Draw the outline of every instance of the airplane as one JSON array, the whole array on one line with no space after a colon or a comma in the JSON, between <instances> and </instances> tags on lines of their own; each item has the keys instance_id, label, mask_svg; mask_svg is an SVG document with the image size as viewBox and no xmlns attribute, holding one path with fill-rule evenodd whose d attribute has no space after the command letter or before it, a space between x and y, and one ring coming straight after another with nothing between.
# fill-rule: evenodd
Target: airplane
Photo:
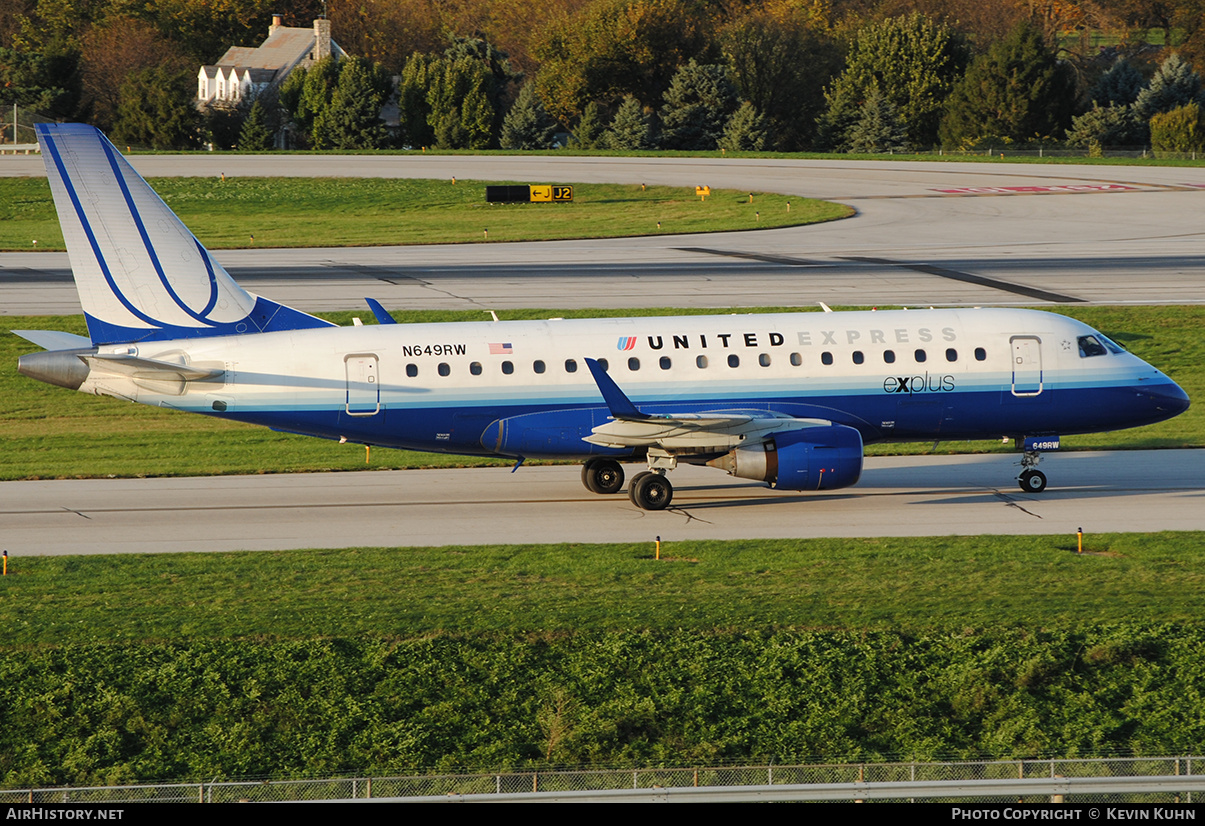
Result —
<instances>
[{"instance_id":1,"label":"airplane","mask_svg":"<svg viewBox=\"0 0 1205 826\"><path fill-rule=\"evenodd\" d=\"M467 455L508 457L519 467L526 458L582 460L582 483L595 494L617 494L624 489L623 461L643 461L648 466L627 484L628 498L643 510L669 507L674 491L667 474L680 463L707 465L784 491L834 490L856 484L862 472L864 443L1012 438L1023 455L1017 481L1024 492L1040 493L1048 483L1037 463L1064 435L1120 429L1162 421L1188 409L1189 397L1172 379L1080 321L1048 312L994 308L795 313L605 319L398 324L375 299L366 299L379 324L342 327L243 290L97 129L79 124L39 124L39 140L89 333L87 338L57 331L13 331L45 350L19 358L20 373L60 387L351 443Z\"/></svg>"}]
</instances>

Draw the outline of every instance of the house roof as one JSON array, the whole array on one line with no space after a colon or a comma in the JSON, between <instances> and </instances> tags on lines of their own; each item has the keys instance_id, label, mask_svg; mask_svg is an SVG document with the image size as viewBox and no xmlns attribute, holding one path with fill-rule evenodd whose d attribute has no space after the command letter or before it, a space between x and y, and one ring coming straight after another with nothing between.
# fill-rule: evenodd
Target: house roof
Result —
<instances>
[{"instance_id":1,"label":"house roof","mask_svg":"<svg viewBox=\"0 0 1205 826\"><path fill-rule=\"evenodd\" d=\"M315 45L315 34L313 28L298 28L281 26L276 28L258 48L234 46L230 48L217 63L218 66L232 66L274 70L287 69L309 56Z\"/></svg>"}]
</instances>

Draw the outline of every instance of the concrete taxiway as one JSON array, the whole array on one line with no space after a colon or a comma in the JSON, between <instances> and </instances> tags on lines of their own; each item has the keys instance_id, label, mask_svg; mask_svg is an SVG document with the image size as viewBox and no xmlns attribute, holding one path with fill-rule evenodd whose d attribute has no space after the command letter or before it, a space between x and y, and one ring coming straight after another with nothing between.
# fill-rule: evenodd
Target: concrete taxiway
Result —
<instances>
[{"instance_id":1,"label":"concrete taxiway","mask_svg":"<svg viewBox=\"0 0 1205 826\"><path fill-rule=\"evenodd\" d=\"M676 541L698 539L985 534L1054 534L1072 537L1081 526L1087 533L1205 529L1205 464L1201 452L1177 450L1055 454L1042 463L1052 482L1044 494L1025 494L1016 486L1017 456L1008 454L868 458L862 480L853 488L821 493L778 492L707 469L682 466L672 474L675 498L667 512L640 511L623 494L600 496L584 491L577 466L469 469L157 479L75 480L0 483L0 536L11 554L126 553L511 543Z\"/></svg>"}]
</instances>

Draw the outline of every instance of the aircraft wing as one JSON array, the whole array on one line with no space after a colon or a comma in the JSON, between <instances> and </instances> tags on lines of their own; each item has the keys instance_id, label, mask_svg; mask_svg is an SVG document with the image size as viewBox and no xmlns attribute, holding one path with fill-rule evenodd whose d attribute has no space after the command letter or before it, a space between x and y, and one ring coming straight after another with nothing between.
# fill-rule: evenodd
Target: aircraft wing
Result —
<instances>
[{"instance_id":1,"label":"aircraft wing","mask_svg":"<svg viewBox=\"0 0 1205 826\"><path fill-rule=\"evenodd\" d=\"M764 410L722 410L656 415L644 413L637 408L595 360L587 358L586 362L610 410L613 421L593 428L591 436L585 437L584 441L604 447L657 447L666 451L721 452L747 441L756 441L778 431L832 425L828 420L796 418Z\"/></svg>"},{"instance_id":2,"label":"aircraft wing","mask_svg":"<svg viewBox=\"0 0 1205 826\"><path fill-rule=\"evenodd\" d=\"M748 441L755 442L775 432L830 425L827 420L797 418L760 411L740 412L715 411L696 414L681 414L666 416L651 416L642 420L618 419L592 429L592 436L584 437L586 442L607 447L659 447L666 451L721 452Z\"/></svg>"}]
</instances>

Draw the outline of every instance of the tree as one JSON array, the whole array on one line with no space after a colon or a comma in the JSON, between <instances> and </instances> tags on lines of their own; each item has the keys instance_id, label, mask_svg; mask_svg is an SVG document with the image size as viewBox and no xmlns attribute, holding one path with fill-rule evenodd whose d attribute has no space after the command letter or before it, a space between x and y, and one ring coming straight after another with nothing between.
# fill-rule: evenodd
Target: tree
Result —
<instances>
[{"instance_id":1,"label":"tree","mask_svg":"<svg viewBox=\"0 0 1205 826\"><path fill-rule=\"evenodd\" d=\"M398 93L399 120L402 132L402 139L404 143L417 148L434 144L434 132L429 122L431 109L427 101L427 94L440 63L437 57L416 52L410 56L404 67L399 84Z\"/></svg>"},{"instance_id":2,"label":"tree","mask_svg":"<svg viewBox=\"0 0 1205 826\"><path fill-rule=\"evenodd\" d=\"M1101 106L1095 103L1092 109L1074 118L1071 127L1066 133L1068 144L1084 147L1096 152L1105 147L1145 145L1147 138L1146 126L1137 116L1133 107L1126 105Z\"/></svg>"},{"instance_id":3,"label":"tree","mask_svg":"<svg viewBox=\"0 0 1205 826\"><path fill-rule=\"evenodd\" d=\"M78 99L78 89L69 88L68 84L72 83L72 75L64 77L60 65L61 61L39 53L0 47L0 105L10 105L15 104L32 109L46 116L68 117L74 110Z\"/></svg>"},{"instance_id":4,"label":"tree","mask_svg":"<svg viewBox=\"0 0 1205 826\"><path fill-rule=\"evenodd\" d=\"M297 128L299 137L307 144L312 144L315 120L329 105L339 78L339 61L331 56L317 62L307 69L298 69L291 73L281 85L279 93L280 102Z\"/></svg>"},{"instance_id":5,"label":"tree","mask_svg":"<svg viewBox=\"0 0 1205 826\"><path fill-rule=\"evenodd\" d=\"M724 57L741 98L749 102L766 120L770 144L779 150L790 151L806 148L814 142L816 120L824 110L824 88L841 69L843 56L836 40L796 13L784 19L764 10L741 18L723 29L720 38Z\"/></svg>"},{"instance_id":6,"label":"tree","mask_svg":"<svg viewBox=\"0 0 1205 826\"><path fill-rule=\"evenodd\" d=\"M1166 112L1156 112L1150 121L1151 148L1159 155L1166 153L1182 154L1199 153L1205 150L1205 124L1202 120L1202 108L1195 102L1191 102Z\"/></svg>"},{"instance_id":7,"label":"tree","mask_svg":"<svg viewBox=\"0 0 1205 826\"><path fill-rule=\"evenodd\" d=\"M729 120L718 143L719 148L730 151L762 151L765 147L767 139L764 118L749 101L745 101Z\"/></svg>"},{"instance_id":8,"label":"tree","mask_svg":"<svg viewBox=\"0 0 1205 826\"><path fill-rule=\"evenodd\" d=\"M241 129L247 114L246 108L228 105L209 105L200 110L200 130L203 136L203 142L223 150L230 150L236 147Z\"/></svg>"},{"instance_id":9,"label":"tree","mask_svg":"<svg viewBox=\"0 0 1205 826\"><path fill-rule=\"evenodd\" d=\"M665 95L661 110L662 148L692 150L714 150L723 134L724 127L738 105L736 90L729 77L725 66L719 64L701 65L692 59L688 64L678 69Z\"/></svg>"},{"instance_id":10,"label":"tree","mask_svg":"<svg viewBox=\"0 0 1205 826\"><path fill-rule=\"evenodd\" d=\"M503 116L517 96L512 90L522 81L522 74L512 69L507 53L499 50L486 40L479 37L465 37L453 36L450 44L444 53L444 59L454 61L462 57L478 61L488 72L490 81L483 86L494 119L490 134L495 136L500 133Z\"/></svg>"},{"instance_id":11,"label":"tree","mask_svg":"<svg viewBox=\"0 0 1205 826\"><path fill-rule=\"evenodd\" d=\"M935 142L945 104L967 61L968 49L947 25L938 25L924 15L914 14L867 25L859 30L850 51L846 67L826 95L827 109L820 123L820 141L842 149L846 143L846 134L859 117L860 107L875 88L895 106L907 132L908 142L914 146L929 146Z\"/></svg>"},{"instance_id":12,"label":"tree","mask_svg":"<svg viewBox=\"0 0 1205 826\"><path fill-rule=\"evenodd\" d=\"M535 52L542 65L537 78L539 93L550 113L561 122L571 122L580 117L587 102L595 100L611 108L630 95L646 106L657 106L676 69L692 58L711 63L716 51L711 39L712 24L705 4L686 0L597 0L541 32Z\"/></svg>"},{"instance_id":13,"label":"tree","mask_svg":"<svg viewBox=\"0 0 1205 826\"><path fill-rule=\"evenodd\" d=\"M846 142L849 153L877 153L903 151L907 148L906 133L895 106L878 90L874 88L860 108L858 118L847 134Z\"/></svg>"},{"instance_id":14,"label":"tree","mask_svg":"<svg viewBox=\"0 0 1205 826\"><path fill-rule=\"evenodd\" d=\"M263 105L257 100L252 103L247 116L242 125L237 144L237 148L242 151L255 151L260 152L269 150L273 148L273 133L267 124Z\"/></svg>"},{"instance_id":15,"label":"tree","mask_svg":"<svg viewBox=\"0 0 1205 826\"><path fill-rule=\"evenodd\" d=\"M1124 58L1120 58L1101 76L1090 92L1089 101L1102 107L1127 106L1134 103L1146 84L1141 74Z\"/></svg>"},{"instance_id":16,"label":"tree","mask_svg":"<svg viewBox=\"0 0 1205 826\"><path fill-rule=\"evenodd\" d=\"M151 147L157 149L173 149L194 147L198 142L198 114L193 102L195 79L192 72L185 70L174 71L161 67L154 67L131 74L121 86L117 117L113 133L116 143Z\"/></svg>"},{"instance_id":17,"label":"tree","mask_svg":"<svg viewBox=\"0 0 1205 826\"><path fill-rule=\"evenodd\" d=\"M111 130L117 113L120 85L131 73L156 66L182 69L189 65L178 48L150 25L138 19L119 15L108 18L91 28L82 38L81 61L82 109L90 113L90 122L105 131Z\"/></svg>"},{"instance_id":18,"label":"tree","mask_svg":"<svg viewBox=\"0 0 1205 826\"><path fill-rule=\"evenodd\" d=\"M493 128L495 112L490 100L489 90L493 84L492 77L481 62L466 55L453 60L444 59L432 68L427 94L428 120L436 145L442 148L459 148L482 149L490 147L494 137Z\"/></svg>"},{"instance_id":19,"label":"tree","mask_svg":"<svg viewBox=\"0 0 1205 826\"><path fill-rule=\"evenodd\" d=\"M307 69L294 71L279 88L279 99L305 141L315 149L329 149L380 148L386 144L388 136L379 112L393 93L392 80L384 68L363 58L348 58L341 61L329 56Z\"/></svg>"},{"instance_id":20,"label":"tree","mask_svg":"<svg viewBox=\"0 0 1205 826\"><path fill-rule=\"evenodd\" d=\"M606 130L603 107L598 102L591 102L586 107L582 117L572 135L572 143L576 148L587 149L595 149L604 148L604 138Z\"/></svg>"},{"instance_id":21,"label":"tree","mask_svg":"<svg viewBox=\"0 0 1205 826\"><path fill-rule=\"evenodd\" d=\"M954 90L941 126L941 137L944 144L950 146L964 145L985 139L1025 142L1064 133L1070 123L1075 97L1074 77L1069 66L1058 59L1038 29L1023 22L1004 40L993 44L987 53L976 58Z\"/></svg>"},{"instance_id":22,"label":"tree","mask_svg":"<svg viewBox=\"0 0 1205 826\"><path fill-rule=\"evenodd\" d=\"M537 95L534 83L527 83L522 88L516 101L507 114L503 122L500 138L500 146L505 149L552 149L558 125L548 114Z\"/></svg>"},{"instance_id":23,"label":"tree","mask_svg":"<svg viewBox=\"0 0 1205 826\"><path fill-rule=\"evenodd\" d=\"M1172 53L1163 62L1146 88L1142 90L1134 102L1135 111L1140 119L1147 121L1156 113L1166 112L1194 101L1200 96L1202 85L1200 77L1187 62L1176 53Z\"/></svg>"},{"instance_id":24,"label":"tree","mask_svg":"<svg viewBox=\"0 0 1205 826\"><path fill-rule=\"evenodd\" d=\"M618 150L638 150L655 148L656 144L649 115L644 110L639 101L635 97L629 96L624 99L604 137L606 148Z\"/></svg>"},{"instance_id":25,"label":"tree","mask_svg":"<svg viewBox=\"0 0 1205 826\"><path fill-rule=\"evenodd\" d=\"M379 112L392 94L392 80L384 68L363 58L352 57L340 62L337 81L331 94L329 104L315 114L312 133L312 145L317 149L368 149L384 147L389 138Z\"/></svg>"}]
</instances>

